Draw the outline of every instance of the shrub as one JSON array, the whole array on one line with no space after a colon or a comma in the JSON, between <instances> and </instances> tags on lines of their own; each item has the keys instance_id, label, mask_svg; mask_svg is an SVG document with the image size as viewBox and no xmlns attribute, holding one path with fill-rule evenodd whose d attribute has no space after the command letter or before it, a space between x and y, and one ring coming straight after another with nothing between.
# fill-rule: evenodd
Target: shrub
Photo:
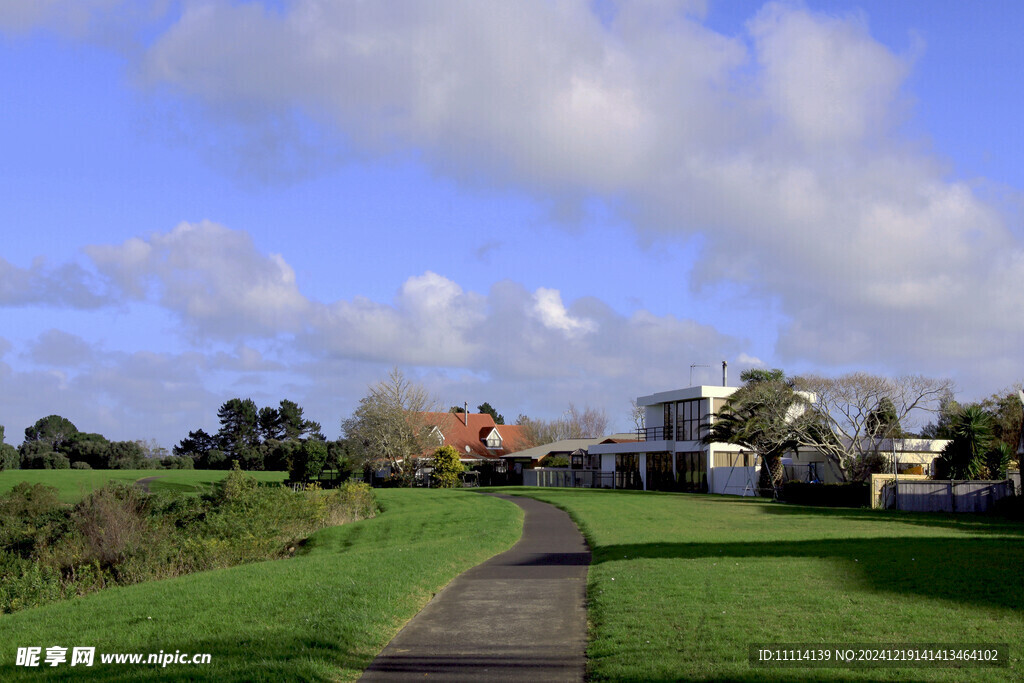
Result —
<instances>
[{"instance_id":1,"label":"shrub","mask_svg":"<svg viewBox=\"0 0 1024 683\"><path fill-rule=\"evenodd\" d=\"M9 444L0 443L0 471L19 469L20 465L20 457L16 448Z\"/></svg>"},{"instance_id":2,"label":"shrub","mask_svg":"<svg viewBox=\"0 0 1024 683\"><path fill-rule=\"evenodd\" d=\"M33 560L25 559L13 553L0 550L0 613L11 612L52 602L63 597L61 574L58 570L41 564Z\"/></svg>"},{"instance_id":3,"label":"shrub","mask_svg":"<svg viewBox=\"0 0 1024 683\"><path fill-rule=\"evenodd\" d=\"M569 467L570 463L568 457L563 455L558 455L556 456L550 456L544 459L540 466L544 467Z\"/></svg>"},{"instance_id":4,"label":"shrub","mask_svg":"<svg viewBox=\"0 0 1024 683\"><path fill-rule=\"evenodd\" d=\"M459 453L455 448L449 445L444 445L435 450L432 457L433 475L433 481L436 486L442 488L454 488L462 486L459 476L465 469L459 458Z\"/></svg>"},{"instance_id":5,"label":"shrub","mask_svg":"<svg viewBox=\"0 0 1024 683\"><path fill-rule=\"evenodd\" d=\"M108 483L72 507L59 502L56 488L20 483L0 499L0 612L8 612L91 592L111 585L124 585L197 571L289 556L300 542L321 527L372 517L378 511L373 490L365 484L347 483L335 490L323 491L314 484L299 493L283 486L262 486L237 466L207 496L189 496L179 493L148 494L126 484Z\"/></svg>"},{"instance_id":6,"label":"shrub","mask_svg":"<svg viewBox=\"0 0 1024 683\"><path fill-rule=\"evenodd\" d=\"M83 558L88 562L96 562L102 567L108 567L123 560L140 548L145 541L148 527L144 512L144 494L138 488L118 483L108 483L85 497L75 508L72 518L82 544Z\"/></svg>"},{"instance_id":7,"label":"shrub","mask_svg":"<svg viewBox=\"0 0 1024 683\"><path fill-rule=\"evenodd\" d=\"M22 456L21 461L21 467L24 469L70 469L70 462L66 456L60 453L50 451L45 452L37 452Z\"/></svg>"},{"instance_id":8,"label":"shrub","mask_svg":"<svg viewBox=\"0 0 1024 683\"><path fill-rule=\"evenodd\" d=\"M166 469L194 469L194 461L191 457L185 456L167 456L160 459L160 467Z\"/></svg>"},{"instance_id":9,"label":"shrub","mask_svg":"<svg viewBox=\"0 0 1024 683\"><path fill-rule=\"evenodd\" d=\"M3 548L27 557L50 545L58 538L64 534L68 528L66 508L59 500L57 488L20 481L10 492L0 498L0 542Z\"/></svg>"},{"instance_id":10,"label":"shrub","mask_svg":"<svg viewBox=\"0 0 1024 683\"><path fill-rule=\"evenodd\" d=\"M76 461L71 463L71 469L85 470L89 470L93 469L91 465L87 462L81 461Z\"/></svg>"},{"instance_id":11,"label":"shrub","mask_svg":"<svg viewBox=\"0 0 1024 683\"><path fill-rule=\"evenodd\" d=\"M344 510L349 517L343 521L355 521L374 517L378 509L376 498L372 487L365 483L348 481L332 492L337 498L336 506Z\"/></svg>"},{"instance_id":12,"label":"shrub","mask_svg":"<svg viewBox=\"0 0 1024 683\"><path fill-rule=\"evenodd\" d=\"M797 481L785 482L782 488L782 497L786 502L794 504L833 507L864 507L870 505L869 484L865 482L856 482L825 484L814 484Z\"/></svg>"}]
</instances>

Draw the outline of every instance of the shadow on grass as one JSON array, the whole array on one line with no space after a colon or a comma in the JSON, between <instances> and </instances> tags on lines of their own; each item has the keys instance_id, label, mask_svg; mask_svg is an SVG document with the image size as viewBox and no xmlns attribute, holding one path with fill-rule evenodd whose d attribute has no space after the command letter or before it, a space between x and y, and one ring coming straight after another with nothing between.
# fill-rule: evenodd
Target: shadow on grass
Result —
<instances>
[{"instance_id":1,"label":"shadow on grass","mask_svg":"<svg viewBox=\"0 0 1024 683\"><path fill-rule=\"evenodd\" d=\"M999 517L979 514L953 513L916 513L891 510L875 510L864 508L833 508L792 505L781 503L766 503L764 509L766 514L786 516L812 516L836 521L849 520L887 524L907 524L937 528L954 529L974 534L993 534L1024 537L1024 523Z\"/></svg>"},{"instance_id":2,"label":"shadow on grass","mask_svg":"<svg viewBox=\"0 0 1024 683\"><path fill-rule=\"evenodd\" d=\"M211 664L159 664L101 663L99 654L117 652L109 648L97 649L93 666L61 664L55 667L44 665L37 667L0 666L0 680L68 680L110 683L121 681L281 681L288 680L311 681L338 681L341 669L360 671L371 663L373 657L352 653L342 644L309 634L297 635L276 631L260 641L222 637L199 638L170 642L163 640L152 642L135 652L145 655L160 653L210 654Z\"/></svg>"},{"instance_id":3,"label":"shadow on grass","mask_svg":"<svg viewBox=\"0 0 1024 683\"><path fill-rule=\"evenodd\" d=\"M618 544L594 549L592 564L643 558L697 559L724 558L798 558L839 560L845 562L865 587L875 591L917 595L948 600L966 604L1024 610L1024 593L1013 589L1014 580L1007 575L1024 566L1024 542L1016 539L927 537L899 537L895 538L841 539L765 542Z\"/></svg>"}]
</instances>

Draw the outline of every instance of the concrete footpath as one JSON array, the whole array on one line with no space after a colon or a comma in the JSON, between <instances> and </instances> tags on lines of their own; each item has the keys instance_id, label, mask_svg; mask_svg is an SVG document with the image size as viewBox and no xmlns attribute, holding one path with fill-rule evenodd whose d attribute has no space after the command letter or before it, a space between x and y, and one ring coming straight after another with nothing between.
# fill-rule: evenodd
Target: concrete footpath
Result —
<instances>
[{"instance_id":1,"label":"concrete footpath","mask_svg":"<svg viewBox=\"0 0 1024 683\"><path fill-rule=\"evenodd\" d=\"M585 594L590 553L581 534L565 512L534 499L497 495L520 506L525 512L523 535L513 548L459 575L399 632L361 677L362 681L440 680L445 681L583 681L585 672L586 623Z\"/></svg>"}]
</instances>

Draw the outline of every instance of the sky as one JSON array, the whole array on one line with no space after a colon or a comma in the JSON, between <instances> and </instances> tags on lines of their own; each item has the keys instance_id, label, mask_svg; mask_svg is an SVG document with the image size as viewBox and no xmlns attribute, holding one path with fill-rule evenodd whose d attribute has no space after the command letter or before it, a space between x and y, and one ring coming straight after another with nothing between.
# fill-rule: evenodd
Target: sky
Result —
<instances>
[{"instance_id":1,"label":"sky","mask_svg":"<svg viewBox=\"0 0 1024 683\"><path fill-rule=\"evenodd\" d=\"M1024 5L1014 2L808 0L804 2L550 0L409 2L166 0L5 0L0 9L0 418L11 444L38 418L55 413L111 439L153 440L169 448L197 427L215 432L217 406L237 395L267 406L294 399L333 439L369 387L396 367L431 390L441 406L489 403L506 416L558 417L571 403L605 409L615 429L629 429L631 398L696 383L719 384L725 359L732 384L751 366L833 376L852 371L951 378L962 400L977 400L1024 380L1024 241L1020 63Z\"/></svg>"}]
</instances>

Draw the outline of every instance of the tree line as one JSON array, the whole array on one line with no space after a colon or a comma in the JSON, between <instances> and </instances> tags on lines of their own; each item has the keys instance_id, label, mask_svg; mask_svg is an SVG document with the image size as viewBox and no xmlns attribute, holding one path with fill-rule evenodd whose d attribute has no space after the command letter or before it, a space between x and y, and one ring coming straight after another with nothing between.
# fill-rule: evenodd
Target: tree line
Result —
<instances>
[{"instance_id":1,"label":"tree line","mask_svg":"<svg viewBox=\"0 0 1024 683\"><path fill-rule=\"evenodd\" d=\"M170 468L192 468L192 461L168 455L163 448L141 441L110 441L101 434L82 432L69 420L59 415L50 415L40 419L25 430L24 440L18 448L6 443L4 427L0 425L0 470L26 469L145 469L157 467Z\"/></svg>"}]
</instances>

